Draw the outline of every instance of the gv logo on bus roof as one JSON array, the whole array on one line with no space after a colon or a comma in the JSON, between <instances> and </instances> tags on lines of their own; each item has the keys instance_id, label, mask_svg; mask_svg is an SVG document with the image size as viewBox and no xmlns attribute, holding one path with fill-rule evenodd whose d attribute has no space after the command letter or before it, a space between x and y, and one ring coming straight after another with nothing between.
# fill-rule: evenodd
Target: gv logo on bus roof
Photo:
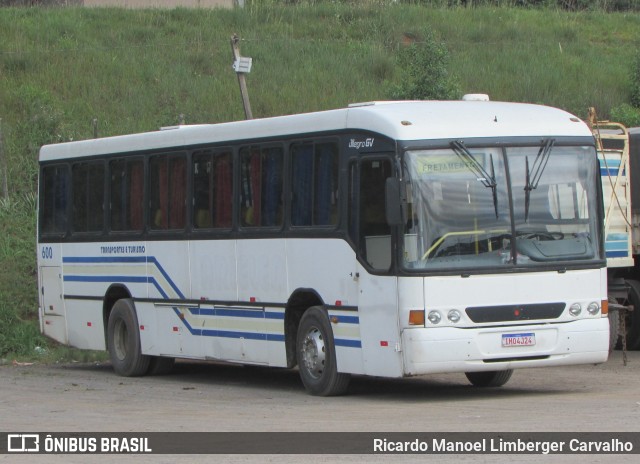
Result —
<instances>
[{"instance_id":1,"label":"gv logo on bus roof","mask_svg":"<svg viewBox=\"0 0 640 464\"><path fill-rule=\"evenodd\" d=\"M373 147L375 138L367 138L363 140L357 140L352 138L351 140L350 138L349 148L354 148L358 149L365 148L369 148Z\"/></svg>"}]
</instances>

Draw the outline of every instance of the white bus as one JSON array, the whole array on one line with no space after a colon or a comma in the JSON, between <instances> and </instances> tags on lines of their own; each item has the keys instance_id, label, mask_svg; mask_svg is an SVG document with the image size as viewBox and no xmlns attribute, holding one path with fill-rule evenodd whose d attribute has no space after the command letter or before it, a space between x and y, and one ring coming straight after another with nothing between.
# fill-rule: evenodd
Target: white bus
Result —
<instances>
[{"instance_id":1,"label":"white bus","mask_svg":"<svg viewBox=\"0 0 640 464\"><path fill-rule=\"evenodd\" d=\"M40 152L38 255L41 331L61 343L84 349L108 350L116 373L131 377L168 371L176 357L293 368L297 366L305 389L318 396L345 393L351 374L392 377L451 372L462 372L476 386L499 386L508 381L513 369L603 362L608 358L607 279L602 233L602 196L593 134L581 120L561 110L535 105L482 101L370 102L330 111L210 125L182 126L152 132L43 146Z\"/></svg>"}]
</instances>

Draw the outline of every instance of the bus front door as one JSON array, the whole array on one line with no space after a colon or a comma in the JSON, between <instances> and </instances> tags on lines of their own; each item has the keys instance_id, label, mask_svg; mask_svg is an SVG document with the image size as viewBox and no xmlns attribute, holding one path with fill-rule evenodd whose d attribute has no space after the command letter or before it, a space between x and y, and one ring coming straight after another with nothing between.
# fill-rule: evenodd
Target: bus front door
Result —
<instances>
[{"instance_id":1,"label":"bus front door","mask_svg":"<svg viewBox=\"0 0 640 464\"><path fill-rule=\"evenodd\" d=\"M359 260L357 264L358 308L365 374L392 377L401 377L403 371L398 319L397 277L389 274L392 263L392 240L391 227L387 224L385 214L385 180L393 174L391 157L375 155L361 159L359 163L359 174L357 194L358 214L357 236Z\"/></svg>"}]
</instances>

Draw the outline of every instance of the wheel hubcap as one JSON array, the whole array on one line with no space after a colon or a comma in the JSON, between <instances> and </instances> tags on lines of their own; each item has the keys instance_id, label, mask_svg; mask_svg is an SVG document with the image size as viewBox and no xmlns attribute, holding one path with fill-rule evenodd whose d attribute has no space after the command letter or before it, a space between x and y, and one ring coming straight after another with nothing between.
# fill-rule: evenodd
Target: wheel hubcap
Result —
<instances>
[{"instance_id":1,"label":"wheel hubcap","mask_svg":"<svg viewBox=\"0 0 640 464\"><path fill-rule=\"evenodd\" d=\"M301 347L301 351L304 367L313 378L319 378L323 375L325 360L325 347L322 334L318 328L314 327L309 330L304 339Z\"/></svg>"},{"instance_id":2,"label":"wheel hubcap","mask_svg":"<svg viewBox=\"0 0 640 464\"><path fill-rule=\"evenodd\" d=\"M127 336L128 334L126 324L122 320L118 320L114 328L114 345L115 353L118 359L122 361L126 358L127 352Z\"/></svg>"}]
</instances>

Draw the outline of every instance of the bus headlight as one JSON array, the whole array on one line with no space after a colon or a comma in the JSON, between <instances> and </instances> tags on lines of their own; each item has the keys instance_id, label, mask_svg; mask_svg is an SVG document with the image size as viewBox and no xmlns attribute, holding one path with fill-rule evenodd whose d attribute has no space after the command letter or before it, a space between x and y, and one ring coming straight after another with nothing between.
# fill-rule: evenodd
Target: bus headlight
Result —
<instances>
[{"instance_id":1,"label":"bus headlight","mask_svg":"<svg viewBox=\"0 0 640 464\"><path fill-rule=\"evenodd\" d=\"M461 318L461 313L457 310L453 309L448 312L447 317L450 322L455 323L459 322Z\"/></svg>"},{"instance_id":2,"label":"bus headlight","mask_svg":"<svg viewBox=\"0 0 640 464\"><path fill-rule=\"evenodd\" d=\"M588 305L587 310L587 312L591 315L596 315L600 311L600 307L598 303L596 302L592 302Z\"/></svg>"},{"instance_id":3,"label":"bus headlight","mask_svg":"<svg viewBox=\"0 0 640 464\"><path fill-rule=\"evenodd\" d=\"M582 310L582 306L578 303L575 303L570 306L569 311L572 316L579 316Z\"/></svg>"},{"instance_id":4,"label":"bus headlight","mask_svg":"<svg viewBox=\"0 0 640 464\"><path fill-rule=\"evenodd\" d=\"M433 324L437 324L441 321L442 317L439 311L434 310L429 312L428 316L428 320Z\"/></svg>"}]
</instances>

